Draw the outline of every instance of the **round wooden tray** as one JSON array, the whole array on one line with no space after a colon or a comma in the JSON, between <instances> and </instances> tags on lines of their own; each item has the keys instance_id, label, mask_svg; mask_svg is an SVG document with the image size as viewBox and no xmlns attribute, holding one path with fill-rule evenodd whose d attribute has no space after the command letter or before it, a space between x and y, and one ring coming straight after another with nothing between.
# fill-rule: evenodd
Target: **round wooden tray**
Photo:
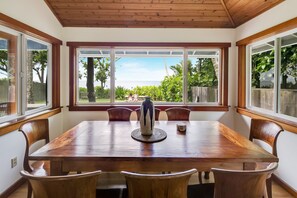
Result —
<instances>
[{"instance_id":1,"label":"round wooden tray","mask_svg":"<svg viewBox=\"0 0 297 198\"><path fill-rule=\"evenodd\" d=\"M153 134L149 136L145 136L141 134L140 129L140 128L136 129L131 132L131 137L136 140L141 142L150 143L159 142L165 139L167 136L166 132L163 130L158 128L154 128L153 133Z\"/></svg>"}]
</instances>

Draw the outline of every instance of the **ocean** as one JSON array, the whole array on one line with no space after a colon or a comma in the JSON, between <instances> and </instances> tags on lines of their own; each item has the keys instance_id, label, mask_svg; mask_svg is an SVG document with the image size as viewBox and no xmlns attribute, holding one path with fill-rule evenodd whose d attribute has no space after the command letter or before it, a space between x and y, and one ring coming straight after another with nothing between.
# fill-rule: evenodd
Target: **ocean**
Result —
<instances>
[{"instance_id":1,"label":"ocean","mask_svg":"<svg viewBox=\"0 0 297 198\"><path fill-rule=\"evenodd\" d=\"M116 87L119 86L123 87L127 89L132 89L136 87L137 86L157 86L161 85L161 81L121 81L119 80L115 82L115 85ZM80 80L79 83L79 87L86 87L86 81L82 80ZM95 86L100 86L100 83L98 82L94 82ZM107 82L106 88L110 88L110 84L108 83Z\"/></svg>"}]
</instances>

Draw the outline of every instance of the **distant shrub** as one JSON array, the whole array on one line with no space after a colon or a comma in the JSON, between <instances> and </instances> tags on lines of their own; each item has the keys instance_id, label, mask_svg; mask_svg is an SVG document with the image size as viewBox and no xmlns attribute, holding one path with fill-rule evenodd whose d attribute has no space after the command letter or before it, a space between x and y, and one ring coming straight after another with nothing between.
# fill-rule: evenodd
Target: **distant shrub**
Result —
<instances>
[{"instance_id":1,"label":"distant shrub","mask_svg":"<svg viewBox=\"0 0 297 198\"><path fill-rule=\"evenodd\" d=\"M110 98L110 89L106 89L99 87L101 86L96 86L95 89L96 98L101 99L106 99Z\"/></svg>"}]
</instances>

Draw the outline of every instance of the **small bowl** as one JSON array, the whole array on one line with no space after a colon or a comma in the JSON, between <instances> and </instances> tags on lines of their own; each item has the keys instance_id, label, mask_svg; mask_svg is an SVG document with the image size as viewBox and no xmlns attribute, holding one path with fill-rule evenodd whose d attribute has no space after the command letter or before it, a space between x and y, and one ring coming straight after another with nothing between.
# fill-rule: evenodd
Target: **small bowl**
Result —
<instances>
[{"instance_id":1,"label":"small bowl","mask_svg":"<svg viewBox=\"0 0 297 198\"><path fill-rule=\"evenodd\" d=\"M186 124L177 124L177 130L180 132L186 132L186 128L187 128Z\"/></svg>"}]
</instances>

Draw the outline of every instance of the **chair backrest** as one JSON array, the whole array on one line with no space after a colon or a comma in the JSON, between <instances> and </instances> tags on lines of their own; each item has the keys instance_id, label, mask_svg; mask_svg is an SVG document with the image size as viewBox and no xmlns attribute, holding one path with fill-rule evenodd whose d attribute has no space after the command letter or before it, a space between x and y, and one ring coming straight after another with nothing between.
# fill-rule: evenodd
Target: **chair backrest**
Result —
<instances>
[{"instance_id":1,"label":"chair backrest","mask_svg":"<svg viewBox=\"0 0 297 198\"><path fill-rule=\"evenodd\" d=\"M272 173L277 167L278 163L271 163L266 169L258 170L231 170L212 168L211 171L213 172L215 181L215 187L214 198L239 198L237 197L246 198L259 198L264 196L265 194L266 179L270 177Z\"/></svg>"},{"instance_id":2,"label":"chair backrest","mask_svg":"<svg viewBox=\"0 0 297 198\"><path fill-rule=\"evenodd\" d=\"M19 131L24 135L26 142L26 147L23 165L25 170L30 172L33 170L32 169L29 163L29 157L28 159L29 154L30 146L36 142L41 140L45 140L45 144L49 142L49 128L48 119L39 119L37 120L32 120L27 122L23 124L19 127Z\"/></svg>"},{"instance_id":3,"label":"chair backrest","mask_svg":"<svg viewBox=\"0 0 297 198\"><path fill-rule=\"evenodd\" d=\"M258 139L263 141L269 144L272 148L272 154L276 156L277 156L277 150L276 145L277 139L281 131L282 133L283 129L279 124L278 124L274 122L267 120L256 119L252 119L251 122L250 135L249 139L252 141L254 139Z\"/></svg>"},{"instance_id":4,"label":"chair backrest","mask_svg":"<svg viewBox=\"0 0 297 198\"><path fill-rule=\"evenodd\" d=\"M173 108L169 108L165 110L166 113L169 121L179 121L177 120L184 121L189 121L190 109L179 107L171 107Z\"/></svg>"},{"instance_id":5,"label":"chair backrest","mask_svg":"<svg viewBox=\"0 0 297 198\"><path fill-rule=\"evenodd\" d=\"M155 108L155 120L158 121L159 119L159 115L161 110L157 108ZM137 119L139 122L140 118L141 113L140 108L136 108L138 109L135 109L137 115Z\"/></svg>"},{"instance_id":6,"label":"chair backrest","mask_svg":"<svg viewBox=\"0 0 297 198\"><path fill-rule=\"evenodd\" d=\"M111 108L107 110L109 117L109 121L128 121L130 120L130 116L132 112L132 110L128 108L122 107L114 107L116 108Z\"/></svg>"},{"instance_id":7,"label":"chair backrest","mask_svg":"<svg viewBox=\"0 0 297 198\"><path fill-rule=\"evenodd\" d=\"M36 176L32 175L26 171L21 171L21 175L25 178L28 179L32 187L33 191L34 198L65 198L69 197L74 198L96 198L96 190L97 180L99 175L102 171L97 171L80 174L71 175L57 176Z\"/></svg>"},{"instance_id":8,"label":"chair backrest","mask_svg":"<svg viewBox=\"0 0 297 198\"><path fill-rule=\"evenodd\" d=\"M128 190L128 197L131 198L140 198L138 197L145 198L187 198L187 188L189 180L192 174L196 173L198 171L195 169L191 169L191 170L169 174L145 174L133 173L124 171L120 172L125 176L127 184Z\"/></svg>"}]
</instances>

